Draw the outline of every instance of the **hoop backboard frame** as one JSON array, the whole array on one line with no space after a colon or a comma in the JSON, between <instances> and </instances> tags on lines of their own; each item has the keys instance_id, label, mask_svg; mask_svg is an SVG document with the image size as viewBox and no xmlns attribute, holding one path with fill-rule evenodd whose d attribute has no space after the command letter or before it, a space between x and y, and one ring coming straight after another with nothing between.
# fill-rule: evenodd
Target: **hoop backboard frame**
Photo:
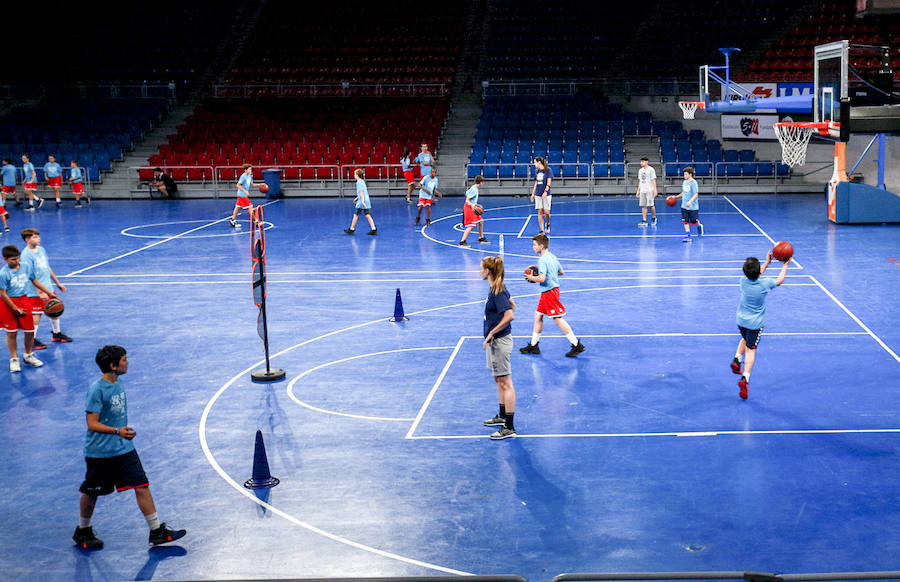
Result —
<instances>
[{"instance_id":1,"label":"hoop backboard frame","mask_svg":"<svg viewBox=\"0 0 900 582\"><path fill-rule=\"evenodd\" d=\"M849 61L849 41L844 40L816 46L814 50L813 103L813 123L831 122L841 123L841 103L849 99L848 69Z\"/></svg>"}]
</instances>

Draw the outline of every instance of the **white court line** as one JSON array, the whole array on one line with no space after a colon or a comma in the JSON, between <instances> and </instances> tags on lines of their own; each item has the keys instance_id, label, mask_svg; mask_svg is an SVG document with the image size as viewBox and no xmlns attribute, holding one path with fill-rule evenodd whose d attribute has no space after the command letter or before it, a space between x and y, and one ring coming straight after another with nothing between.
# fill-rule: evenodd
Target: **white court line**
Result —
<instances>
[{"instance_id":1,"label":"white court line","mask_svg":"<svg viewBox=\"0 0 900 582\"><path fill-rule=\"evenodd\" d=\"M63 276L68 277L74 276L95 268L112 262L117 260L154 247L197 231L230 219L230 215L223 218L215 220L195 228L152 243L112 258L72 272ZM280 201L281 200L276 200L258 206L264 207Z\"/></svg>"},{"instance_id":2,"label":"white court line","mask_svg":"<svg viewBox=\"0 0 900 582\"><path fill-rule=\"evenodd\" d=\"M649 338L672 337L733 337L737 333L699 333L677 332L659 332L655 333L629 334L579 334L578 338ZM863 336L870 335L865 332L849 331L844 332L764 332L765 336ZM540 338L561 339L568 339L563 335L557 335L543 334ZM532 335L513 335L510 337L522 339L530 339ZM477 339L482 340L483 336L462 336L462 339Z\"/></svg>"},{"instance_id":3,"label":"white court line","mask_svg":"<svg viewBox=\"0 0 900 582\"><path fill-rule=\"evenodd\" d=\"M776 241L763 229L746 214L733 202L726 196L722 197L732 206L748 221L761 233L771 242L773 246L776 244ZM803 267L795 258L792 263L796 264L799 269L803 269Z\"/></svg>"},{"instance_id":4,"label":"white court line","mask_svg":"<svg viewBox=\"0 0 900 582\"><path fill-rule=\"evenodd\" d=\"M685 234L655 234L645 233L643 234L598 235L552 235L552 239L597 239L620 238L684 238ZM740 233L730 234L726 233L724 234L706 234L696 238L721 237L761 237L767 235L754 233Z\"/></svg>"},{"instance_id":5,"label":"white court line","mask_svg":"<svg viewBox=\"0 0 900 582\"><path fill-rule=\"evenodd\" d=\"M782 430L732 430L710 431L660 432L636 433L568 433L546 434L517 434L515 438L603 438L644 437L695 437L728 436L777 435L812 435L835 434L871 434L875 433L890 434L900 433L900 428L880 428L878 429L812 429ZM425 435L406 437L412 440L457 440L490 438L488 434L478 435Z\"/></svg>"},{"instance_id":6,"label":"white court line","mask_svg":"<svg viewBox=\"0 0 900 582\"><path fill-rule=\"evenodd\" d=\"M290 399L296 403L304 407L317 412L338 416L364 420L391 421L401 421L410 422L416 420L412 418L381 417L351 414L338 412L324 409L311 405L300 400L294 393L294 386L299 380L312 373L329 366L367 357L395 353L430 350L448 350L454 348L451 346L440 346L437 347L404 348L357 355L333 361L318 365L303 372L291 380L287 387L287 393Z\"/></svg>"},{"instance_id":7,"label":"white court line","mask_svg":"<svg viewBox=\"0 0 900 582\"><path fill-rule=\"evenodd\" d=\"M552 216L604 216L642 216L642 212L618 212L596 213L561 213L553 212ZM704 212L704 215L738 215L738 212ZM680 212L657 212L657 216L681 216Z\"/></svg>"},{"instance_id":8,"label":"white court line","mask_svg":"<svg viewBox=\"0 0 900 582\"><path fill-rule=\"evenodd\" d=\"M516 238L522 238L522 236L528 225L533 214L529 213L522 227L516 236Z\"/></svg>"},{"instance_id":9,"label":"white court line","mask_svg":"<svg viewBox=\"0 0 900 582\"><path fill-rule=\"evenodd\" d=\"M501 233L499 236L499 255L502 259L504 255L504 235Z\"/></svg>"},{"instance_id":10,"label":"white court line","mask_svg":"<svg viewBox=\"0 0 900 582\"><path fill-rule=\"evenodd\" d=\"M415 418L405 438L410 439L421 421L427 408L434 397L437 390L450 368L465 339L460 337L449 358L433 386L426 399Z\"/></svg>"},{"instance_id":11,"label":"white court line","mask_svg":"<svg viewBox=\"0 0 900 582\"><path fill-rule=\"evenodd\" d=\"M900 356L887 346L883 340L870 329L854 314L823 285L812 275L808 275L809 279L823 291L869 335L900 364Z\"/></svg>"}]
</instances>

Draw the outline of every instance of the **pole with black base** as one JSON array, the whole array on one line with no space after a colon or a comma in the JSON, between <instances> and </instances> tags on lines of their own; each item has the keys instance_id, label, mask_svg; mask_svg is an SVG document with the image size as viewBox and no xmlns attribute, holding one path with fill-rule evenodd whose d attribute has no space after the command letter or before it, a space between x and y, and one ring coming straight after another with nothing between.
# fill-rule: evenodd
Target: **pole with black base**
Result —
<instances>
[{"instance_id":1,"label":"pole with black base","mask_svg":"<svg viewBox=\"0 0 900 582\"><path fill-rule=\"evenodd\" d=\"M283 369L270 367L270 360L267 323L266 298L265 249L265 234L262 207L256 207L251 213L251 254L253 262L253 278L252 283L254 301L259 309L259 313L257 330L264 344L266 368L252 371L251 377L254 382L273 382L282 380L287 376Z\"/></svg>"}]
</instances>

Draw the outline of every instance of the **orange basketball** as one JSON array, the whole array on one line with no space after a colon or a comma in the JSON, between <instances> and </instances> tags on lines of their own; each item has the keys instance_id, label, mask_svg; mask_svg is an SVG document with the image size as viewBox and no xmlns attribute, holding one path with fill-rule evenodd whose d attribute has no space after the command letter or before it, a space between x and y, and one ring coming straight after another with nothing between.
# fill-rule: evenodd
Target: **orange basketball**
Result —
<instances>
[{"instance_id":1,"label":"orange basketball","mask_svg":"<svg viewBox=\"0 0 900 582\"><path fill-rule=\"evenodd\" d=\"M779 261L784 262L792 258L793 254L793 248L790 242L784 241L779 241L774 247L772 253L774 258Z\"/></svg>"},{"instance_id":2,"label":"orange basketball","mask_svg":"<svg viewBox=\"0 0 900 582\"><path fill-rule=\"evenodd\" d=\"M267 193L269 190L269 186L266 184L264 183L259 185L259 191L262 193Z\"/></svg>"},{"instance_id":3,"label":"orange basketball","mask_svg":"<svg viewBox=\"0 0 900 582\"><path fill-rule=\"evenodd\" d=\"M675 206L677 199L674 195L671 195L666 198L666 204L669 206Z\"/></svg>"}]
</instances>

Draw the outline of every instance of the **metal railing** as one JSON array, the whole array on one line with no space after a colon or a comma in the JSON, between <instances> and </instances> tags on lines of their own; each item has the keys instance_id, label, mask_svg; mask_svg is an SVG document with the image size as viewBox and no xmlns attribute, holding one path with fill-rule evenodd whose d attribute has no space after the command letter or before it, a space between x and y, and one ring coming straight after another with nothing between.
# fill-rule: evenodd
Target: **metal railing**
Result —
<instances>
[{"instance_id":1,"label":"metal railing","mask_svg":"<svg viewBox=\"0 0 900 582\"><path fill-rule=\"evenodd\" d=\"M341 96L345 97L358 96L388 97L392 96L403 97L441 97L449 94L449 88L446 83L353 83L346 82L342 83L280 84L217 84L213 86L213 97L328 97Z\"/></svg>"},{"instance_id":2,"label":"metal railing","mask_svg":"<svg viewBox=\"0 0 900 582\"><path fill-rule=\"evenodd\" d=\"M176 95L176 87L175 83L161 84L116 84L108 83L86 84L74 84L49 87L45 86L39 87L19 85L0 85L0 98L22 101L32 99L43 98L49 95L65 95L76 96L80 98L139 98L146 99L155 98L174 99Z\"/></svg>"},{"instance_id":3,"label":"metal railing","mask_svg":"<svg viewBox=\"0 0 900 582\"><path fill-rule=\"evenodd\" d=\"M47 185L47 180L42 167L36 167L35 170L38 187L35 193L42 193L53 192L53 189ZM79 166L82 171L82 179L86 193L92 189L95 182L99 182L99 180L92 180L91 176L92 170L92 166ZM20 166L16 166L17 186L17 194L20 187L24 193L24 169ZM69 172L68 168L63 166L61 170L62 183L60 186L62 192L65 188L71 191L71 184L66 176Z\"/></svg>"},{"instance_id":4,"label":"metal railing","mask_svg":"<svg viewBox=\"0 0 900 582\"><path fill-rule=\"evenodd\" d=\"M501 96L507 97L516 96L573 95L584 92L592 91L626 96L643 95L664 96L697 95L697 83L695 79L682 79L676 78L649 80L636 80L609 78L597 78L599 79L548 80L487 80L482 82L482 97Z\"/></svg>"}]
</instances>

